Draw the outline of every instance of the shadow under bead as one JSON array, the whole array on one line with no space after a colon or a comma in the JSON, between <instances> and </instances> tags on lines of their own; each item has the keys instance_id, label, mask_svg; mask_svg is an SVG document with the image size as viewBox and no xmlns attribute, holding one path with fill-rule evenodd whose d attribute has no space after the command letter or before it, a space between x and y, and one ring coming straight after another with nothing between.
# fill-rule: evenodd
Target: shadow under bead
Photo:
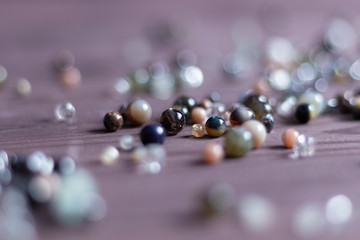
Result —
<instances>
[{"instance_id":1,"label":"shadow under bead","mask_svg":"<svg viewBox=\"0 0 360 240\"><path fill-rule=\"evenodd\" d=\"M116 131L123 126L123 122L124 122L122 115L120 113L113 111L114 112L110 112L105 115L104 118L103 122L106 130L110 132L114 132Z\"/></svg>"},{"instance_id":2,"label":"shadow under bead","mask_svg":"<svg viewBox=\"0 0 360 240\"><path fill-rule=\"evenodd\" d=\"M163 127L161 125L157 124L152 124L144 127L141 131L140 136L141 140L144 145L154 143L163 144L163 143L165 139L165 131Z\"/></svg>"},{"instance_id":3,"label":"shadow under bead","mask_svg":"<svg viewBox=\"0 0 360 240\"><path fill-rule=\"evenodd\" d=\"M248 108L243 106L238 106L240 107L236 107L231 113L229 117L230 126L233 128L236 126L240 126L241 125L246 121L251 119L255 119L255 115L253 111L252 110Z\"/></svg>"},{"instance_id":4,"label":"shadow under bead","mask_svg":"<svg viewBox=\"0 0 360 240\"><path fill-rule=\"evenodd\" d=\"M314 118L315 114L315 108L310 104L302 104L298 105L295 111L295 117L299 123L304 123L304 124L308 122Z\"/></svg>"},{"instance_id":5,"label":"shadow under bead","mask_svg":"<svg viewBox=\"0 0 360 240\"><path fill-rule=\"evenodd\" d=\"M160 120L161 125L163 126L166 131L168 135L175 135L180 132L183 128L185 124L185 118L184 114L180 111L172 108L169 108L162 113Z\"/></svg>"},{"instance_id":6,"label":"shadow under bead","mask_svg":"<svg viewBox=\"0 0 360 240\"><path fill-rule=\"evenodd\" d=\"M226 124L225 120L220 117L216 116L211 116L206 122L205 127L208 134L213 137L218 137L224 134L226 130Z\"/></svg>"}]
</instances>

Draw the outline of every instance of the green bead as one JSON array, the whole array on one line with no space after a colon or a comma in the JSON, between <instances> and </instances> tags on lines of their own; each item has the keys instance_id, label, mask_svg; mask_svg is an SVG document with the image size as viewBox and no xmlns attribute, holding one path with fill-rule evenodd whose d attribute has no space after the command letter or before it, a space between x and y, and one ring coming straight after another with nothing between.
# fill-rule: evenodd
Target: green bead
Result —
<instances>
[{"instance_id":1,"label":"green bead","mask_svg":"<svg viewBox=\"0 0 360 240\"><path fill-rule=\"evenodd\" d=\"M253 148L253 141L251 132L246 129L242 127L237 127L232 130L226 134L225 139L225 148L228 156L233 157L240 157L244 155Z\"/></svg>"}]
</instances>

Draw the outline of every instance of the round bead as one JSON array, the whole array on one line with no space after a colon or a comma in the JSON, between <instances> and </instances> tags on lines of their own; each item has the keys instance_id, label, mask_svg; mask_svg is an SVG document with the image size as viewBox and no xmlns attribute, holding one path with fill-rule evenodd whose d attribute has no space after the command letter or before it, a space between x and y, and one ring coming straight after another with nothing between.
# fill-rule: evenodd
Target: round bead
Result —
<instances>
[{"instance_id":1,"label":"round bead","mask_svg":"<svg viewBox=\"0 0 360 240\"><path fill-rule=\"evenodd\" d=\"M191 112L191 116L190 114L191 120L195 123L204 123L206 121L207 117L207 113L205 109L201 107L195 107Z\"/></svg>"},{"instance_id":2,"label":"round bead","mask_svg":"<svg viewBox=\"0 0 360 240\"><path fill-rule=\"evenodd\" d=\"M299 132L295 131L294 129L290 128L285 130L282 135L282 141L286 148L292 148L296 140L299 135Z\"/></svg>"},{"instance_id":3,"label":"round bead","mask_svg":"<svg viewBox=\"0 0 360 240\"><path fill-rule=\"evenodd\" d=\"M250 109L249 108L240 106L240 107L235 108L231 113L229 118L230 124L231 127L233 128L242 124L246 121L251 119L255 119L255 115L253 111Z\"/></svg>"},{"instance_id":4,"label":"round bead","mask_svg":"<svg viewBox=\"0 0 360 240\"><path fill-rule=\"evenodd\" d=\"M300 95L298 100L298 104L310 104L314 106L315 114L315 116L317 116L323 112L325 110L326 104L325 100L322 94L314 91L309 91Z\"/></svg>"},{"instance_id":5,"label":"round bead","mask_svg":"<svg viewBox=\"0 0 360 240\"><path fill-rule=\"evenodd\" d=\"M55 163L55 168L54 170L62 175L65 175L74 173L76 169L76 164L73 158L72 158L68 156L64 156Z\"/></svg>"},{"instance_id":6,"label":"round bead","mask_svg":"<svg viewBox=\"0 0 360 240\"><path fill-rule=\"evenodd\" d=\"M124 151L128 151L134 148L135 142L135 140L133 136L131 135L125 135L121 136L118 143L118 147L122 150Z\"/></svg>"},{"instance_id":7,"label":"round bead","mask_svg":"<svg viewBox=\"0 0 360 240\"><path fill-rule=\"evenodd\" d=\"M256 120L249 120L242 124L242 126L252 133L253 144L253 148L256 148L262 145L266 139L266 135L267 135L265 127L262 123Z\"/></svg>"},{"instance_id":8,"label":"round bead","mask_svg":"<svg viewBox=\"0 0 360 240\"><path fill-rule=\"evenodd\" d=\"M151 124L153 125L148 125L144 127L141 131L140 136L141 140L144 145L152 143L164 144L163 143L165 139L165 131L163 127L161 125L157 124Z\"/></svg>"},{"instance_id":9,"label":"round bead","mask_svg":"<svg viewBox=\"0 0 360 240\"><path fill-rule=\"evenodd\" d=\"M190 112L191 112L191 111L196 105L196 100L194 98L185 96L180 96L182 97L179 97L174 101L173 106L179 105L183 105L187 107Z\"/></svg>"},{"instance_id":10,"label":"round bead","mask_svg":"<svg viewBox=\"0 0 360 240\"><path fill-rule=\"evenodd\" d=\"M239 157L244 155L248 152L253 148L253 141L251 132L246 129L242 127L237 127L227 133L225 137L225 145L226 153L231 157Z\"/></svg>"},{"instance_id":11,"label":"round bead","mask_svg":"<svg viewBox=\"0 0 360 240\"><path fill-rule=\"evenodd\" d=\"M255 104L260 102L263 103L268 103L268 99L263 95L255 94L251 94L246 96L245 97L242 102L243 102L244 105L250 108L251 108L251 106Z\"/></svg>"},{"instance_id":12,"label":"round bead","mask_svg":"<svg viewBox=\"0 0 360 240\"><path fill-rule=\"evenodd\" d=\"M345 114L350 113L351 113L351 105L350 101L351 97L351 92L348 91L341 95L338 95L337 98L338 107L341 113Z\"/></svg>"},{"instance_id":13,"label":"round bead","mask_svg":"<svg viewBox=\"0 0 360 240\"><path fill-rule=\"evenodd\" d=\"M197 137L195 138L200 138L204 136L205 132L205 126L202 124L194 124L191 129L192 136Z\"/></svg>"},{"instance_id":14,"label":"round bead","mask_svg":"<svg viewBox=\"0 0 360 240\"><path fill-rule=\"evenodd\" d=\"M32 88L31 84L29 80L25 78L20 78L17 83L16 88L16 92L17 92L19 96L24 97L30 95Z\"/></svg>"},{"instance_id":15,"label":"round bead","mask_svg":"<svg viewBox=\"0 0 360 240\"><path fill-rule=\"evenodd\" d=\"M120 156L120 152L115 147L111 146L106 146L102 151L100 155L100 162L105 165L112 165L116 163L119 160Z\"/></svg>"},{"instance_id":16,"label":"round bead","mask_svg":"<svg viewBox=\"0 0 360 240\"><path fill-rule=\"evenodd\" d=\"M53 65L54 69L59 72L72 68L75 64L75 58L72 52L68 50L63 50L59 52L54 56Z\"/></svg>"},{"instance_id":17,"label":"round bead","mask_svg":"<svg viewBox=\"0 0 360 240\"><path fill-rule=\"evenodd\" d=\"M183 105L176 105L172 107L173 109L181 111L184 115L187 123L189 122L190 118L190 112L187 106Z\"/></svg>"},{"instance_id":18,"label":"round bead","mask_svg":"<svg viewBox=\"0 0 360 240\"><path fill-rule=\"evenodd\" d=\"M81 83L81 74L77 67L74 67L61 71L60 76L60 80L61 82L64 86L65 87L70 89L78 87Z\"/></svg>"},{"instance_id":19,"label":"round bead","mask_svg":"<svg viewBox=\"0 0 360 240\"><path fill-rule=\"evenodd\" d=\"M152 113L152 109L150 105L147 101L140 99L133 101L127 106L126 111L126 115L127 119L132 125L136 126L140 126L147 122L151 117Z\"/></svg>"},{"instance_id":20,"label":"round bead","mask_svg":"<svg viewBox=\"0 0 360 240\"><path fill-rule=\"evenodd\" d=\"M207 120L205 125L207 133L211 136L214 137L218 137L224 134L226 130L226 124L225 120L220 117L216 116L212 116Z\"/></svg>"},{"instance_id":21,"label":"round bead","mask_svg":"<svg viewBox=\"0 0 360 240\"><path fill-rule=\"evenodd\" d=\"M212 142L210 142L205 145L203 149L203 159L204 163L209 164L213 164L220 163L224 158L224 152L223 148L220 144Z\"/></svg>"},{"instance_id":22,"label":"round bead","mask_svg":"<svg viewBox=\"0 0 360 240\"><path fill-rule=\"evenodd\" d=\"M261 117L260 122L265 126L267 133L270 133L272 130L274 126L275 121L273 115L271 114L266 114Z\"/></svg>"},{"instance_id":23,"label":"round bead","mask_svg":"<svg viewBox=\"0 0 360 240\"><path fill-rule=\"evenodd\" d=\"M124 122L123 118L121 114L117 112L108 112L104 117L103 122L106 130L110 132L114 132L121 128L123 126L123 122Z\"/></svg>"},{"instance_id":24,"label":"round bead","mask_svg":"<svg viewBox=\"0 0 360 240\"><path fill-rule=\"evenodd\" d=\"M169 108L162 113L160 120L161 125L163 126L166 131L168 135L175 135L180 132L183 128L185 124L185 117L183 113L181 111L173 109L174 108Z\"/></svg>"},{"instance_id":25,"label":"round bead","mask_svg":"<svg viewBox=\"0 0 360 240\"><path fill-rule=\"evenodd\" d=\"M76 110L74 106L71 102L66 102L57 105L54 110L54 114L57 121L62 122L66 122L71 123L73 122L75 118Z\"/></svg>"},{"instance_id":26,"label":"round bead","mask_svg":"<svg viewBox=\"0 0 360 240\"><path fill-rule=\"evenodd\" d=\"M314 118L315 113L315 109L314 109L313 105L309 104L301 104L299 105L298 105L295 111L295 118L297 119L299 123L306 123L310 121L310 120Z\"/></svg>"}]
</instances>

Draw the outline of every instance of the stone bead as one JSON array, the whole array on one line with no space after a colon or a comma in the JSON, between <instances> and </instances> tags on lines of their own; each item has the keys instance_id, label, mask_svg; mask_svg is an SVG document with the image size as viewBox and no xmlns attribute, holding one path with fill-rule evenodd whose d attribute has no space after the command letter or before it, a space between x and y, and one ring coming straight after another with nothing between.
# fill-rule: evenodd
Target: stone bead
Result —
<instances>
[{"instance_id":1,"label":"stone bead","mask_svg":"<svg viewBox=\"0 0 360 240\"><path fill-rule=\"evenodd\" d=\"M308 122L315 117L315 109L313 105L309 104L301 104L299 105L298 105L295 111L295 117L299 123L306 123Z\"/></svg>"},{"instance_id":2,"label":"stone bead","mask_svg":"<svg viewBox=\"0 0 360 240\"><path fill-rule=\"evenodd\" d=\"M164 144L163 143L165 139L165 131L163 127L161 125L157 124L151 124L153 125L148 125L144 127L141 131L140 136L141 140L144 145L152 143Z\"/></svg>"},{"instance_id":3,"label":"stone bead","mask_svg":"<svg viewBox=\"0 0 360 240\"><path fill-rule=\"evenodd\" d=\"M179 97L174 101L173 106L179 105L183 105L187 107L190 112L192 111L192 110L196 105L196 100L194 98L185 96L180 96L182 97Z\"/></svg>"},{"instance_id":4,"label":"stone bead","mask_svg":"<svg viewBox=\"0 0 360 240\"><path fill-rule=\"evenodd\" d=\"M249 120L242 124L242 126L252 133L253 147L253 148L257 148L263 144L265 142L267 133L266 132L265 126L260 122L256 120Z\"/></svg>"},{"instance_id":5,"label":"stone bead","mask_svg":"<svg viewBox=\"0 0 360 240\"><path fill-rule=\"evenodd\" d=\"M120 153L115 147L111 146L108 146L104 148L100 154L100 162L104 165L111 166L109 165L113 165L118 161L120 157Z\"/></svg>"},{"instance_id":6,"label":"stone bead","mask_svg":"<svg viewBox=\"0 0 360 240\"><path fill-rule=\"evenodd\" d=\"M140 126L147 122L151 117L152 115L152 109L150 105L147 101L140 99L132 101L127 107L126 110L126 115L127 119L132 125L136 126Z\"/></svg>"},{"instance_id":7,"label":"stone bead","mask_svg":"<svg viewBox=\"0 0 360 240\"><path fill-rule=\"evenodd\" d=\"M205 126L202 124L194 124L191 129L192 136L197 137L195 138L200 138L204 136L205 132Z\"/></svg>"},{"instance_id":8,"label":"stone bead","mask_svg":"<svg viewBox=\"0 0 360 240\"><path fill-rule=\"evenodd\" d=\"M183 128L185 124L185 118L184 114L180 111L176 110L172 108L169 108L162 113L160 120L161 125L163 126L166 131L168 135L175 135L180 132Z\"/></svg>"},{"instance_id":9,"label":"stone bead","mask_svg":"<svg viewBox=\"0 0 360 240\"><path fill-rule=\"evenodd\" d=\"M205 127L208 134L213 137L218 137L224 134L226 130L226 125L225 120L220 117L216 116L211 116L206 122Z\"/></svg>"},{"instance_id":10,"label":"stone bead","mask_svg":"<svg viewBox=\"0 0 360 240\"><path fill-rule=\"evenodd\" d=\"M123 126L123 122L124 122L123 118L121 114L117 112L108 112L104 117L103 122L106 130L110 132L114 132L121 128Z\"/></svg>"},{"instance_id":11,"label":"stone bead","mask_svg":"<svg viewBox=\"0 0 360 240\"><path fill-rule=\"evenodd\" d=\"M259 102L264 103L268 103L268 99L263 95L255 94L251 94L246 96L245 97L242 101L243 104L248 107L251 108L251 106Z\"/></svg>"},{"instance_id":12,"label":"stone bead","mask_svg":"<svg viewBox=\"0 0 360 240\"><path fill-rule=\"evenodd\" d=\"M221 162L224 158L224 151L222 145L219 144L214 142L210 142L205 145L203 149L203 162L207 164L216 164Z\"/></svg>"},{"instance_id":13,"label":"stone bead","mask_svg":"<svg viewBox=\"0 0 360 240\"><path fill-rule=\"evenodd\" d=\"M192 121L195 123L204 123L206 121L207 117L207 113L205 109L201 107L195 107L191 112L190 116Z\"/></svg>"},{"instance_id":14,"label":"stone bead","mask_svg":"<svg viewBox=\"0 0 360 240\"><path fill-rule=\"evenodd\" d=\"M251 109L255 114L255 117L258 121L264 115L270 113L272 113L272 106L268 103L268 99L264 96L262 95L252 94L254 95L249 95L243 100L243 104L247 107Z\"/></svg>"},{"instance_id":15,"label":"stone bead","mask_svg":"<svg viewBox=\"0 0 360 240\"><path fill-rule=\"evenodd\" d=\"M298 99L298 104L310 104L314 106L315 114L315 116L317 116L321 114L325 110L326 106L326 102L322 94L314 91L309 91L300 95Z\"/></svg>"},{"instance_id":16,"label":"stone bead","mask_svg":"<svg viewBox=\"0 0 360 240\"><path fill-rule=\"evenodd\" d=\"M231 112L229 120L230 122L230 126L233 128L241 125L246 121L251 119L255 119L255 115L253 111L250 109L246 107L241 106L236 108Z\"/></svg>"},{"instance_id":17,"label":"stone bead","mask_svg":"<svg viewBox=\"0 0 360 240\"><path fill-rule=\"evenodd\" d=\"M190 112L187 106L183 105L176 105L172 107L173 109L181 111L184 115L186 120L186 123L189 123L191 117L190 116Z\"/></svg>"},{"instance_id":18,"label":"stone bead","mask_svg":"<svg viewBox=\"0 0 360 240\"><path fill-rule=\"evenodd\" d=\"M231 157L240 157L244 155L248 152L253 148L253 139L251 132L246 129L242 127L237 127L227 133L225 137L225 147L227 155Z\"/></svg>"},{"instance_id":19,"label":"stone bead","mask_svg":"<svg viewBox=\"0 0 360 240\"><path fill-rule=\"evenodd\" d=\"M266 114L261 117L260 122L265 126L267 133L270 133L272 130L274 126L275 122L275 120L272 114Z\"/></svg>"},{"instance_id":20,"label":"stone bead","mask_svg":"<svg viewBox=\"0 0 360 240\"><path fill-rule=\"evenodd\" d=\"M292 148L296 140L299 135L299 131L298 133L295 129L290 128L285 130L282 135L282 141L286 148Z\"/></svg>"},{"instance_id":21,"label":"stone bead","mask_svg":"<svg viewBox=\"0 0 360 240\"><path fill-rule=\"evenodd\" d=\"M74 67L67 69L60 72L60 81L63 85L65 87L69 89L72 89L78 87L81 83L81 74L78 68Z\"/></svg>"}]
</instances>

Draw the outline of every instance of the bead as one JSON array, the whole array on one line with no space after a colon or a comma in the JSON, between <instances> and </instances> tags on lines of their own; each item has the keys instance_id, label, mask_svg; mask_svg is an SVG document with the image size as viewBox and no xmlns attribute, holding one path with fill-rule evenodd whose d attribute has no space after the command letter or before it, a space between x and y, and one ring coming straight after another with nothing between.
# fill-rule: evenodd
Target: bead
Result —
<instances>
[{"instance_id":1,"label":"bead","mask_svg":"<svg viewBox=\"0 0 360 240\"><path fill-rule=\"evenodd\" d=\"M185 117L183 113L177 110L170 108L169 108L162 113L160 120L161 125L163 126L166 131L168 135L175 135L180 132L183 128L185 124Z\"/></svg>"},{"instance_id":2,"label":"bead","mask_svg":"<svg viewBox=\"0 0 360 240\"><path fill-rule=\"evenodd\" d=\"M194 124L191 129L192 136L197 137L195 138L200 138L204 136L205 132L205 126L202 124Z\"/></svg>"},{"instance_id":3,"label":"bead","mask_svg":"<svg viewBox=\"0 0 360 240\"><path fill-rule=\"evenodd\" d=\"M226 130L226 125L225 120L220 117L216 116L211 116L206 122L205 127L208 134L209 135L213 137L218 137L224 134Z\"/></svg>"},{"instance_id":4,"label":"bead","mask_svg":"<svg viewBox=\"0 0 360 240\"><path fill-rule=\"evenodd\" d=\"M33 177L30 181L28 185L28 193L33 201L37 202L38 203L45 203L49 202L52 198L54 194L55 188L54 184L54 179L51 179L51 177L46 178L46 177L39 175Z\"/></svg>"},{"instance_id":5,"label":"bead","mask_svg":"<svg viewBox=\"0 0 360 240\"><path fill-rule=\"evenodd\" d=\"M4 86L7 80L8 74L6 68L0 65L0 88Z\"/></svg>"},{"instance_id":6,"label":"bead","mask_svg":"<svg viewBox=\"0 0 360 240\"><path fill-rule=\"evenodd\" d=\"M5 171L8 167L9 165L9 161L7 152L3 151L0 151L0 172L1 172Z\"/></svg>"},{"instance_id":7,"label":"bead","mask_svg":"<svg viewBox=\"0 0 360 240\"><path fill-rule=\"evenodd\" d=\"M192 111L192 110L196 105L196 100L194 98L185 96L180 96L182 97L179 97L174 101L173 106L178 105L183 105L187 107L190 112Z\"/></svg>"},{"instance_id":8,"label":"bead","mask_svg":"<svg viewBox=\"0 0 360 240\"><path fill-rule=\"evenodd\" d=\"M246 107L241 106L236 108L231 112L229 120L230 122L230 126L233 128L242 124L246 121L251 119L255 119L255 115L253 111L250 109Z\"/></svg>"},{"instance_id":9,"label":"bead","mask_svg":"<svg viewBox=\"0 0 360 240\"><path fill-rule=\"evenodd\" d=\"M180 70L179 78L180 82L179 82L181 87L186 88L196 88L201 86L203 82L204 78L203 72L202 71L199 67L195 66L189 66L185 68Z\"/></svg>"},{"instance_id":10,"label":"bead","mask_svg":"<svg viewBox=\"0 0 360 240\"><path fill-rule=\"evenodd\" d=\"M297 98L294 96L289 96L283 100L277 107L276 112L279 116L285 118L289 118L293 116L294 114L294 110L296 106L297 102Z\"/></svg>"},{"instance_id":11,"label":"bead","mask_svg":"<svg viewBox=\"0 0 360 240\"><path fill-rule=\"evenodd\" d=\"M63 85L65 87L69 89L72 89L78 87L81 83L81 74L78 68L74 67L72 67L65 70L61 71L60 76L60 81Z\"/></svg>"},{"instance_id":12,"label":"bead","mask_svg":"<svg viewBox=\"0 0 360 240\"><path fill-rule=\"evenodd\" d=\"M31 93L32 89L31 83L30 83L28 79L24 78L20 78L17 83L16 86L16 92L17 92L19 96L23 97L27 96Z\"/></svg>"},{"instance_id":13,"label":"bead","mask_svg":"<svg viewBox=\"0 0 360 240\"><path fill-rule=\"evenodd\" d=\"M186 120L186 123L189 123L190 119L190 112L187 106L183 105L176 105L172 107L173 109L181 111L184 115Z\"/></svg>"},{"instance_id":14,"label":"bead","mask_svg":"<svg viewBox=\"0 0 360 240\"><path fill-rule=\"evenodd\" d=\"M350 101L351 105L351 108L352 114L355 120L356 119L360 119L360 96L356 96L352 97Z\"/></svg>"},{"instance_id":15,"label":"bead","mask_svg":"<svg viewBox=\"0 0 360 240\"><path fill-rule=\"evenodd\" d=\"M315 116L317 116L321 114L325 110L326 104L325 100L322 94L314 91L307 91L299 96L298 100L298 104L310 104L314 106L315 114Z\"/></svg>"},{"instance_id":16,"label":"bead","mask_svg":"<svg viewBox=\"0 0 360 240\"><path fill-rule=\"evenodd\" d=\"M270 133L272 130L274 126L275 121L273 115L271 114L266 114L261 117L260 122L265 126L267 133Z\"/></svg>"},{"instance_id":17,"label":"bead","mask_svg":"<svg viewBox=\"0 0 360 240\"><path fill-rule=\"evenodd\" d=\"M350 113L352 112L350 100L352 95L350 91L348 91L341 95L338 95L337 98L338 107L341 113L344 114Z\"/></svg>"},{"instance_id":18,"label":"bead","mask_svg":"<svg viewBox=\"0 0 360 240\"><path fill-rule=\"evenodd\" d=\"M296 140L299 135L299 132L291 128L285 130L282 135L282 142L286 148L292 148Z\"/></svg>"},{"instance_id":19,"label":"bead","mask_svg":"<svg viewBox=\"0 0 360 240\"><path fill-rule=\"evenodd\" d=\"M163 127L161 125L157 124L151 124L153 125L148 125L142 128L140 135L141 140L144 145L152 143L164 144L163 143L165 139L165 131Z\"/></svg>"},{"instance_id":20,"label":"bead","mask_svg":"<svg viewBox=\"0 0 360 240\"><path fill-rule=\"evenodd\" d=\"M254 95L250 95L246 96L244 100L243 99L243 104L247 107L251 109L255 114L255 118L258 120L265 114L272 113L272 107L268 102L267 98L265 96L261 95L253 94Z\"/></svg>"},{"instance_id":21,"label":"bead","mask_svg":"<svg viewBox=\"0 0 360 240\"><path fill-rule=\"evenodd\" d=\"M248 152L253 148L253 140L252 133L245 128L241 127L237 127L227 133L225 137L225 145L226 153L231 157L240 157L244 155Z\"/></svg>"},{"instance_id":22,"label":"bead","mask_svg":"<svg viewBox=\"0 0 360 240\"><path fill-rule=\"evenodd\" d=\"M118 161L120 157L120 153L119 152L115 147L111 146L106 146L101 152L99 158L100 158L100 162L104 165L109 165L107 166L113 165Z\"/></svg>"},{"instance_id":23,"label":"bead","mask_svg":"<svg viewBox=\"0 0 360 240\"><path fill-rule=\"evenodd\" d=\"M207 118L207 113L205 109L201 107L195 107L191 112L191 116L190 114L191 120L195 123L205 123L205 122Z\"/></svg>"},{"instance_id":24,"label":"bead","mask_svg":"<svg viewBox=\"0 0 360 240\"><path fill-rule=\"evenodd\" d=\"M245 97L242 101L244 105L250 108L251 108L251 106L259 102L266 103L268 103L268 99L263 95L255 94L251 94L246 96Z\"/></svg>"},{"instance_id":25,"label":"bead","mask_svg":"<svg viewBox=\"0 0 360 240\"><path fill-rule=\"evenodd\" d=\"M104 117L103 122L106 130L110 132L114 132L121 128L123 125L124 120L123 119L122 115L120 113L116 112L112 111L114 112L108 112Z\"/></svg>"},{"instance_id":26,"label":"bead","mask_svg":"<svg viewBox=\"0 0 360 240\"><path fill-rule=\"evenodd\" d=\"M63 157L55 163L55 167L54 170L62 175L65 175L74 173L76 169L76 164L74 159L68 156L65 156Z\"/></svg>"},{"instance_id":27,"label":"bead","mask_svg":"<svg viewBox=\"0 0 360 240\"><path fill-rule=\"evenodd\" d=\"M71 102L64 102L66 103L59 104L55 107L54 112L55 117L57 121L62 122L66 122L71 123L74 121L75 117L76 110L74 106Z\"/></svg>"},{"instance_id":28,"label":"bead","mask_svg":"<svg viewBox=\"0 0 360 240\"><path fill-rule=\"evenodd\" d=\"M126 115L127 119L132 125L136 126L140 126L147 122L151 117L152 113L152 109L150 105L147 101L140 99L132 101L127 107L126 110Z\"/></svg>"},{"instance_id":29,"label":"bead","mask_svg":"<svg viewBox=\"0 0 360 240\"><path fill-rule=\"evenodd\" d=\"M211 142L205 145L203 149L203 162L207 164L215 164L219 163L223 160L224 156L224 152L223 148L220 144Z\"/></svg>"},{"instance_id":30,"label":"bead","mask_svg":"<svg viewBox=\"0 0 360 240\"><path fill-rule=\"evenodd\" d=\"M313 156L315 152L315 141L313 137L308 137L304 135L300 135L297 137L292 149L293 149L293 154L290 156L293 158L300 158Z\"/></svg>"},{"instance_id":31,"label":"bead","mask_svg":"<svg viewBox=\"0 0 360 240\"><path fill-rule=\"evenodd\" d=\"M26 162L27 167L31 172L35 173L39 173L43 175L48 175L52 174L55 166L55 163L53 158L40 151L36 151L28 156Z\"/></svg>"},{"instance_id":32,"label":"bead","mask_svg":"<svg viewBox=\"0 0 360 240\"><path fill-rule=\"evenodd\" d=\"M122 150L124 151L128 151L134 148L135 142L134 137L130 135L124 135L122 136L121 136L118 143L118 147Z\"/></svg>"},{"instance_id":33,"label":"bead","mask_svg":"<svg viewBox=\"0 0 360 240\"><path fill-rule=\"evenodd\" d=\"M257 148L263 144L265 142L267 133L266 132L265 126L260 122L256 120L249 120L242 124L242 126L252 133L253 147L253 148Z\"/></svg>"},{"instance_id":34,"label":"bead","mask_svg":"<svg viewBox=\"0 0 360 240\"><path fill-rule=\"evenodd\" d=\"M224 104L219 102L214 102L216 103L212 103L209 108L205 109L207 110L207 115L210 116L220 116L218 117L222 116L226 109L225 105Z\"/></svg>"},{"instance_id":35,"label":"bead","mask_svg":"<svg viewBox=\"0 0 360 240\"><path fill-rule=\"evenodd\" d=\"M166 152L162 144L149 144L145 146L136 148L133 152L132 151L131 157L133 161L136 165L135 166L138 173L143 174L156 174L160 173L162 169L165 165L166 159Z\"/></svg>"},{"instance_id":36,"label":"bead","mask_svg":"<svg viewBox=\"0 0 360 240\"><path fill-rule=\"evenodd\" d=\"M54 56L53 66L55 70L59 72L70 69L71 68L75 66L75 58L72 52L68 50L63 50L59 52Z\"/></svg>"},{"instance_id":37,"label":"bead","mask_svg":"<svg viewBox=\"0 0 360 240\"><path fill-rule=\"evenodd\" d=\"M315 113L315 109L314 109L313 105L309 104L302 104L298 105L295 111L295 117L299 123L306 123L310 121L310 120L314 118Z\"/></svg>"}]
</instances>

